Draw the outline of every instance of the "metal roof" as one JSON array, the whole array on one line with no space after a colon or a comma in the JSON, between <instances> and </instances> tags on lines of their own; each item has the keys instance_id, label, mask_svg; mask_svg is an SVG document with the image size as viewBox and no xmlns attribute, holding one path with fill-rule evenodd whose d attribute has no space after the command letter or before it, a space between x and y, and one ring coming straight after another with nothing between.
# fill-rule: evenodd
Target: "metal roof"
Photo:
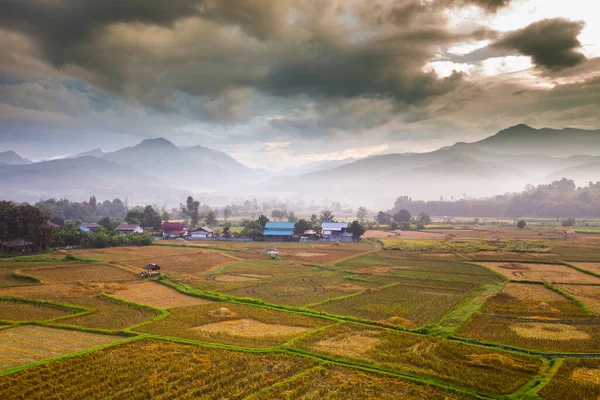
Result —
<instances>
[{"instance_id":1,"label":"metal roof","mask_svg":"<svg viewBox=\"0 0 600 400\"><path fill-rule=\"evenodd\" d=\"M294 233L290 230L265 230L263 234L265 236L292 236L293 234Z\"/></svg>"},{"instance_id":2,"label":"metal roof","mask_svg":"<svg viewBox=\"0 0 600 400\"><path fill-rule=\"evenodd\" d=\"M272 229L279 230L293 230L295 227L296 223L292 222L267 222L265 229L272 230Z\"/></svg>"},{"instance_id":3,"label":"metal roof","mask_svg":"<svg viewBox=\"0 0 600 400\"><path fill-rule=\"evenodd\" d=\"M323 231L341 231L339 230L344 229L348 228L348 222L333 222L331 223L322 223L322 227Z\"/></svg>"}]
</instances>

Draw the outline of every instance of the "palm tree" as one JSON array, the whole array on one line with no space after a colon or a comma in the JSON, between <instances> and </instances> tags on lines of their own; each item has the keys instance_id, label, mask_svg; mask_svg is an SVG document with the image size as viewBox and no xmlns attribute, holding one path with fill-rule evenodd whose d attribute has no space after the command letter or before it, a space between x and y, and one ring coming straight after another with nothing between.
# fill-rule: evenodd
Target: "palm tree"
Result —
<instances>
[{"instance_id":1,"label":"palm tree","mask_svg":"<svg viewBox=\"0 0 600 400\"><path fill-rule=\"evenodd\" d=\"M321 212L320 221L321 223L333 221L334 217L331 210L324 210L322 211Z\"/></svg>"}]
</instances>

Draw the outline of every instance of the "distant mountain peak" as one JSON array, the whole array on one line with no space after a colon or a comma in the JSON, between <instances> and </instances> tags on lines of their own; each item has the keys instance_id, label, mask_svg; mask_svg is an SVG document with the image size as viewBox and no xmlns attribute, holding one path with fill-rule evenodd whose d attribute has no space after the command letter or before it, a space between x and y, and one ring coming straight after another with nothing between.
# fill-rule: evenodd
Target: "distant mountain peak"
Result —
<instances>
[{"instance_id":1,"label":"distant mountain peak","mask_svg":"<svg viewBox=\"0 0 600 400\"><path fill-rule=\"evenodd\" d=\"M161 137L157 138L151 138L143 140L143 141L136 146L135 147L176 147L173 143L166 139Z\"/></svg>"},{"instance_id":2,"label":"distant mountain peak","mask_svg":"<svg viewBox=\"0 0 600 400\"><path fill-rule=\"evenodd\" d=\"M0 164L14 165L18 165L31 164L31 161L23 158L14 151L13 150L9 150L4 152L0 152Z\"/></svg>"}]
</instances>

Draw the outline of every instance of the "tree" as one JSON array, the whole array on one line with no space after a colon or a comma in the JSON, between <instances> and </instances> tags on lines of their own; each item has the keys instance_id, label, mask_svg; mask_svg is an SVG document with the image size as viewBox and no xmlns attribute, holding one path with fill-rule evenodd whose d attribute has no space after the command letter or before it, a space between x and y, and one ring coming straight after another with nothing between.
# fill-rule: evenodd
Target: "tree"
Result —
<instances>
[{"instance_id":1,"label":"tree","mask_svg":"<svg viewBox=\"0 0 600 400\"><path fill-rule=\"evenodd\" d=\"M192 196L188 196L186 203L186 205L181 204L180 207L182 212L190 218L192 226L197 226L200 218L199 210L200 202L194 200Z\"/></svg>"},{"instance_id":2,"label":"tree","mask_svg":"<svg viewBox=\"0 0 600 400\"><path fill-rule=\"evenodd\" d=\"M288 215L288 222L297 222L298 220L298 219L293 212L289 212Z\"/></svg>"},{"instance_id":3,"label":"tree","mask_svg":"<svg viewBox=\"0 0 600 400\"><path fill-rule=\"evenodd\" d=\"M568 217L568 218L563 220L562 222L562 226L565 227L570 227L575 226L576 222L576 220L572 217Z\"/></svg>"},{"instance_id":4,"label":"tree","mask_svg":"<svg viewBox=\"0 0 600 400\"><path fill-rule=\"evenodd\" d=\"M364 227L358 222L360 221L353 221L349 226L347 230L347 232L348 232L352 233L353 237L354 240L358 240L365 232L366 231Z\"/></svg>"},{"instance_id":5,"label":"tree","mask_svg":"<svg viewBox=\"0 0 600 400\"><path fill-rule=\"evenodd\" d=\"M230 232L231 226L231 224L226 222L223 228L223 235L225 238L229 238L231 234Z\"/></svg>"},{"instance_id":6,"label":"tree","mask_svg":"<svg viewBox=\"0 0 600 400\"><path fill-rule=\"evenodd\" d=\"M154 230L160 230L162 220L160 216L153 206L148 205L144 208L143 215L142 224L146 227L153 227Z\"/></svg>"},{"instance_id":7,"label":"tree","mask_svg":"<svg viewBox=\"0 0 600 400\"><path fill-rule=\"evenodd\" d=\"M96 216L97 210L97 201L95 196L90 196L89 201L89 209L90 213L92 216Z\"/></svg>"},{"instance_id":8,"label":"tree","mask_svg":"<svg viewBox=\"0 0 600 400\"><path fill-rule=\"evenodd\" d=\"M216 225L217 224L217 220L215 211L214 210L210 210L206 216L206 224L210 227L212 227Z\"/></svg>"},{"instance_id":9,"label":"tree","mask_svg":"<svg viewBox=\"0 0 600 400\"><path fill-rule=\"evenodd\" d=\"M23 239L32 242L36 249L44 249L48 248L52 241L53 235L53 229L46 224L50 219L50 214L37 207L29 205L16 205L11 202L5 201L0 201L0 241L19 239Z\"/></svg>"},{"instance_id":10,"label":"tree","mask_svg":"<svg viewBox=\"0 0 600 400\"><path fill-rule=\"evenodd\" d=\"M279 221L282 219L287 217L288 215L288 213L287 212L283 210L278 210L276 209L272 211L271 216L274 219Z\"/></svg>"},{"instance_id":11,"label":"tree","mask_svg":"<svg viewBox=\"0 0 600 400\"><path fill-rule=\"evenodd\" d=\"M106 231L110 231L114 230L115 226L115 223L112 222L110 217L106 216L103 216L98 222L98 224L102 226Z\"/></svg>"},{"instance_id":12,"label":"tree","mask_svg":"<svg viewBox=\"0 0 600 400\"><path fill-rule=\"evenodd\" d=\"M333 221L335 216L333 215L331 210L323 210L322 209L321 214L319 219L321 223L326 223L331 222Z\"/></svg>"},{"instance_id":13,"label":"tree","mask_svg":"<svg viewBox=\"0 0 600 400\"><path fill-rule=\"evenodd\" d=\"M383 211L379 211L375 218L375 219L379 224L384 225L390 225L392 221L392 216L388 213Z\"/></svg>"},{"instance_id":14,"label":"tree","mask_svg":"<svg viewBox=\"0 0 600 400\"><path fill-rule=\"evenodd\" d=\"M310 220L313 225L316 225L318 221L318 217L317 215L313 213L311 216Z\"/></svg>"},{"instance_id":15,"label":"tree","mask_svg":"<svg viewBox=\"0 0 600 400\"><path fill-rule=\"evenodd\" d=\"M262 214L261 214L258 219L258 221L264 229L264 228L269 221L269 219L266 215Z\"/></svg>"},{"instance_id":16,"label":"tree","mask_svg":"<svg viewBox=\"0 0 600 400\"><path fill-rule=\"evenodd\" d=\"M249 237L254 240L255 239L263 235L264 228L258 220L254 221L251 221L246 224L243 229L240 233L240 235L245 237Z\"/></svg>"},{"instance_id":17,"label":"tree","mask_svg":"<svg viewBox=\"0 0 600 400\"><path fill-rule=\"evenodd\" d=\"M170 216L168 212L166 211L164 211L162 215L162 221L167 222L170 218Z\"/></svg>"},{"instance_id":18,"label":"tree","mask_svg":"<svg viewBox=\"0 0 600 400\"><path fill-rule=\"evenodd\" d=\"M517 227L520 229L524 229L526 226L526 221L522 220L519 220L517 223Z\"/></svg>"},{"instance_id":19,"label":"tree","mask_svg":"<svg viewBox=\"0 0 600 400\"><path fill-rule=\"evenodd\" d=\"M360 222L363 222L366 217L368 212L365 206L360 206L357 211L356 216Z\"/></svg>"},{"instance_id":20,"label":"tree","mask_svg":"<svg viewBox=\"0 0 600 400\"><path fill-rule=\"evenodd\" d=\"M418 216L416 220L419 225L427 225L432 223L431 217L425 212L421 212Z\"/></svg>"},{"instance_id":21,"label":"tree","mask_svg":"<svg viewBox=\"0 0 600 400\"><path fill-rule=\"evenodd\" d=\"M311 221L303 220L305 219L300 219L296 224L294 229L296 233L302 235L305 231L313 229L313 225Z\"/></svg>"},{"instance_id":22,"label":"tree","mask_svg":"<svg viewBox=\"0 0 600 400\"><path fill-rule=\"evenodd\" d=\"M407 222L409 222L412 216L411 215L406 209L402 209L392 216L393 220L398 223Z\"/></svg>"},{"instance_id":23,"label":"tree","mask_svg":"<svg viewBox=\"0 0 600 400\"><path fill-rule=\"evenodd\" d=\"M231 207L227 206L223 211L224 220L227 221L227 219L231 217L232 213L232 211Z\"/></svg>"}]
</instances>

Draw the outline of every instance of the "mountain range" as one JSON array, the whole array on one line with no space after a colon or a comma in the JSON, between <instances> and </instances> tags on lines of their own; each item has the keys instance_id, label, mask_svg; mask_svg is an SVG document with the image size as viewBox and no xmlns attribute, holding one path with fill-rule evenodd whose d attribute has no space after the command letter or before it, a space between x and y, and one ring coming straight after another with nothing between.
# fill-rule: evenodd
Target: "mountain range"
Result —
<instances>
[{"instance_id":1,"label":"mountain range","mask_svg":"<svg viewBox=\"0 0 600 400\"><path fill-rule=\"evenodd\" d=\"M201 146L178 147L164 138L146 139L137 145L110 152L95 149L63 159L33 163L12 151L0 152L0 198L18 201L36 201L41 198L66 197L72 200L82 200L93 194L98 198L127 197L132 204L151 203L179 204L187 195L206 196L209 192L225 201L234 196L265 198L271 196L319 200L326 199L369 205L388 204L402 194L418 199L456 198L488 196L521 190L528 184L546 183L563 177L573 179L580 185L600 180L600 132L568 128L562 129L535 129L525 125L517 125L475 143L460 143L431 152L377 155L361 159L328 160L310 163L300 167L285 169L276 173L247 167L226 153Z\"/></svg>"}]
</instances>

